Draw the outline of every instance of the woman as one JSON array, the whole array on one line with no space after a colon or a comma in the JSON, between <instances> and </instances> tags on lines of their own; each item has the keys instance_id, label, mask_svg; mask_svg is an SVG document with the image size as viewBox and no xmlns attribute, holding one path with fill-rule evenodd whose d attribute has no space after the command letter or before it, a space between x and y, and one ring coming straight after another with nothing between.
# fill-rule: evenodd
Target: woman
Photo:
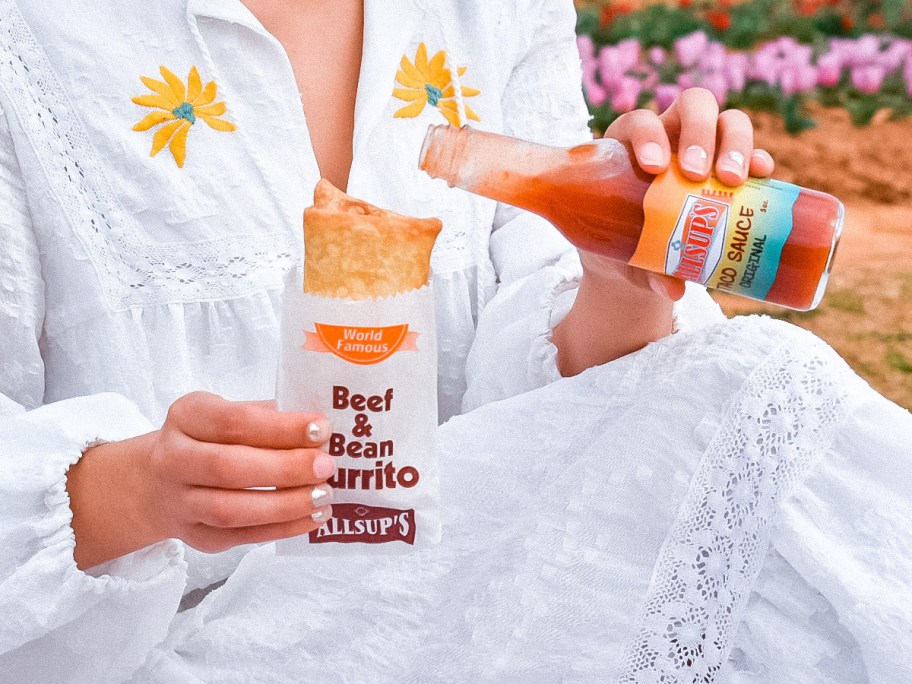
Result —
<instances>
[{"instance_id":1,"label":"woman","mask_svg":"<svg viewBox=\"0 0 912 684\"><path fill-rule=\"evenodd\" d=\"M123 680L133 676L176 681L206 662L203 678L242 680L255 650L237 642L262 632L281 646L337 628L370 632L362 648L293 648L252 678L296 680L318 662L354 679L379 680L391 673L374 640L398 625L399 639L389 656L403 665L400 677L422 679L454 654L464 673L490 665L503 673L536 673L535 661L465 631L475 624L495 635L514 621L457 620L450 641L425 644L425 635L485 596L482 588L514 576L530 558L524 545L547 552L547 517L519 504L539 490L584 492L602 477L558 478L561 463L572 472L590 462L582 445L542 426L532 444L507 441L486 420L511 436L541 409L579 441L592 426L579 419L578 401L629 399L630 378L617 370L648 356L624 356L677 329L669 341L693 344L699 328L714 323L732 333L708 339L708 349L741 350L742 363L693 407L713 416L768 359L778 327L730 327L698 288L683 297L673 323L671 301L683 294L667 281L647 280L584 255L585 272L573 250L539 219L447 188L420 175L413 161L427 124L453 120L562 145L585 138L585 121L569 3L282 2L172 0L119 12L80 0L55 10L2 0L3 196L10 198L3 261L3 393L11 418L3 424L2 511L6 560L0 602L6 623L0 644L4 667L17 679ZM174 619L181 595L225 579L250 544L304 532L317 526L315 488L333 473L320 469L328 427L318 416L282 415L251 401L272 396L281 276L300 255L300 215L320 174L357 196L407 214L441 216L446 228L433 260L440 326L442 418L507 397L515 398L452 422L440 433L444 452L480 444L481 463L470 457L452 464L449 545L399 561L326 565L322 561L275 573L268 546L249 554L228 585ZM772 172L769 155L755 152L746 116L718 113L705 93L684 96L663 120L641 113L622 120L610 133L628 142L644 169L657 172L668 166L672 141L695 178L715 169L729 183ZM502 514L525 514L496 544L478 542L474 517L503 495L507 474L538 454L541 465ZM635 572L634 603L650 596L649 578L684 492L657 498L671 508L654 518L652 558L619 554L614 562ZM580 678L622 667L640 632L613 613L597 620L617 631L602 658L581 663ZM715 650L693 647L675 667L705 667L711 675L724 662L748 617L721 625ZM424 608L394 614L371 591L371 573L399 600ZM239 599L261 618L277 606L293 612L271 631L238 608ZM424 565L435 571L417 587L394 584ZM741 609L762 573L754 568L738 593ZM595 372L607 384L588 387L592 374L556 381L623 356ZM701 472L699 457L679 463L678 481ZM360 595L369 595L378 619L364 625ZM555 668L573 658L569 647L549 651ZM214 616L238 616L242 629L228 632ZM698 457L709 450L696 439L682 453ZM615 597L624 583L608 582L600 598ZM541 656L547 637L521 644ZM247 492L249 486L278 486L281 492ZM749 672L757 656L740 647ZM771 586L795 576L774 571ZM494 469L474 485L481 464ZM605 510L586 529L612 519ZM909 417L893 412L900 431ZM658 670L655 656L641 670ZM666 443L656 457L675 453Z\"/></svg>"}]
</instances>

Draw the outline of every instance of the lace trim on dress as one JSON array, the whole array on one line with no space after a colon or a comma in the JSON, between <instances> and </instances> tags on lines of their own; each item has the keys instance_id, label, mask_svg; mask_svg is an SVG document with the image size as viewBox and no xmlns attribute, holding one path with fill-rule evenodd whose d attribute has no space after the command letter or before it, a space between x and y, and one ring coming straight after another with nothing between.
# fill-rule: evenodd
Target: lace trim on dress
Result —
<instances>
[{"instance_id":1,"label":"lace trim on dress","mask_svg":"<svg viewBox=\"0 0 912 684\"><path fill-rule=\"evenodd\" d=\"M832 361L797 351L793 340L780 346L752 375L706 451L677 518L661 550L633 640L627 645L619 682L644 682L668 684L714 681L728 655L744 607L769 546L773 520L779 504L829 446L835 426L846 411L846 395L834 379L840 376Z\"/></svg>"},{"instance_id":2,"label":"lace trim on dress","mask_svg":"<svg viewBox=\"0 0 912 684\"><path fill-rule=\"evenodd\" d=\"M183 302L238 297L263 289L263 282L280 284L282 274L295 263L284 234L236 235L192 243L151 244L143 242L136 222L119 206L94 147L43 50L24 19L15 0L0 0L0 87L19 110L19 119L44 171L47 181L96 271L111 307L118 310L177 301Z\"/></svg>"}]
</instances>

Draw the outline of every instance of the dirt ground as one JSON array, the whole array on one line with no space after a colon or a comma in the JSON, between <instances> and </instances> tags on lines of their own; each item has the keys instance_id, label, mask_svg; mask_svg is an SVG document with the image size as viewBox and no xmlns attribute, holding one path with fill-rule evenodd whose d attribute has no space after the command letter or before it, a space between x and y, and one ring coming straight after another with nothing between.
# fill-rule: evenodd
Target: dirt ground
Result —
<instances>
[{"instance_id":1,"label":"dirt ground","mask_svg":"<svg viewBox=\"0 0 912 684\"><path fill-rule=\"evenodd\" d=\"M729 315L760 312L790 321L815 333L836 349L876 390L912 411L912 119L893 121L878 116L869 128L853 128L845 111L834 109L815 109L818 128L794 137L785 133L780 119L763 113L753 116L757 132L756 145L770 150L777 162L776 178L833 193L846 204L846 224L834 264L828 290L820 306L814 311L802 313L754 303L747 299L721 294L714 295Z\"/></svg>"}]
</instances>

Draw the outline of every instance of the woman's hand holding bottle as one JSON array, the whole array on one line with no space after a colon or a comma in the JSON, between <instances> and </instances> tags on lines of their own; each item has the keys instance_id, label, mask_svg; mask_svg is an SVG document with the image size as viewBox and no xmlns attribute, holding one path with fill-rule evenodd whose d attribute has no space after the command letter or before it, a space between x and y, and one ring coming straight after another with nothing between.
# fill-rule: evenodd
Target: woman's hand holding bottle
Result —
<instances>
[{"instance_id":1,"label":"woman's hand holding bottle","mask_svg":"<svg viewBox=\"0 0 912 684\"><path fill-rule=\"evenodd\" d=\"M747 115L735 109L721 113L711 92L698 88L685 91L662 116L642 109L622 116L605 132L605 140L585 142L572 147L556 147L466 128L431 126L425 138L418 165L434 178L444 178L452 185L538 214L548 220L580 250L584 272L572 310L554 330L560 373L569 376L635 351L672 331L672 303L684 295L684 280L694 280L715 287L798 308L808 308L825 283L825 270L841 225L839 202L833 198L779 182L775 202L768 191L735 194L726 189L745 184L749 174L763 178L774 170L770 154L753 148L753 127ZM764 253L767 227L774 233L767 258L757 265L753 252ZM805 226L789 234L791 206ZM733 239L724 264L715 255L728 241ZM735 198L744 195L752 204L739 200L738 215L730 214ZM833 219L807 219L828 209ZM756 223L764 225L752 234L750 217L758 213ZM744 256L750 240L756 238L760 246L749 244L750 260ZM787 267L778 269L780 248Z\"/></svg>"},{"instance_id":2,"label":"woman's hand holding bottle","mask_svg":"<svg viewBox=\"0 0 912 684\"><path fill-rule=\"evenodd\" d=\"M554 332L554 341L559 350L558 364L563 375L575 375L590 367L618 358L672 332L672 304L683 296L685 284L682 280L640 269L589 251L580 250L584 273L574 307ZM617 139L626 146L639 167L649 175L664 173L672 162L672 149L684 176L693 181L704 181L711 173L728 186L742 185L748 176L767 177L773 173L774 163L768 152L754 147L752 122L740 109L720 112L715 97L705 89L695 88L685 91L662 116L643 109L620 116L605 132L605 137Z\"/></svg>"},{"instance_id":3,"label":"woman's hand holding bottle","mask_svg":"<svg viewBox=\"0 0 912 684\"><path fill-rule=\"evenodd\" d=\"M743 110L731 109L720 112L715 96L709 91L701 88L693 88L683 92L662 115L646 110L637 110L620 116L605 132L605 137L614 138L625 144L642 170L654 176L665 172L672 161L673 149L682 175L693 181L704 181L712 173L725 184L734 187L742 185L748 176L763 178L771 176L775 164L770 154L762 149L755 149L752 122ZM602 264L622 273L631 284L648 288L673 300L680 299L684 291L684 281L624 265L587 252L583 263L591 269Z\"/></svg>"}]
</instances>

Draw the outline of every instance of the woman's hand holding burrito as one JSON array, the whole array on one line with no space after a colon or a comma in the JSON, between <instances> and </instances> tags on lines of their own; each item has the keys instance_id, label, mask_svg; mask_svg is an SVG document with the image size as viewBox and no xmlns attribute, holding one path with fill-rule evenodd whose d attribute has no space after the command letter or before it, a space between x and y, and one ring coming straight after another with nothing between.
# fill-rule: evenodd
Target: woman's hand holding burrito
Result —
<instances>
[{"instance_id":1,"label":"woman's hand holding burrito","mask_svg":"<svg viewBox=\"0 0 912 684\"><path fill-rule=\"evenodd\" d=\"M335 474L335 460L318 448L329 439L331 427L321 415L278 412L270 402L231 402L211 394L199 392L186 395L173 403L162 429L127 441L105 444L89 449L67 475L76 541L75 558L80 568L88 568L168 538L178 538L203 552L219 552L241 544L263 542L307 533L319 527L331 514L332 489L325 482Z\"/></svg>"}]
</instances>

